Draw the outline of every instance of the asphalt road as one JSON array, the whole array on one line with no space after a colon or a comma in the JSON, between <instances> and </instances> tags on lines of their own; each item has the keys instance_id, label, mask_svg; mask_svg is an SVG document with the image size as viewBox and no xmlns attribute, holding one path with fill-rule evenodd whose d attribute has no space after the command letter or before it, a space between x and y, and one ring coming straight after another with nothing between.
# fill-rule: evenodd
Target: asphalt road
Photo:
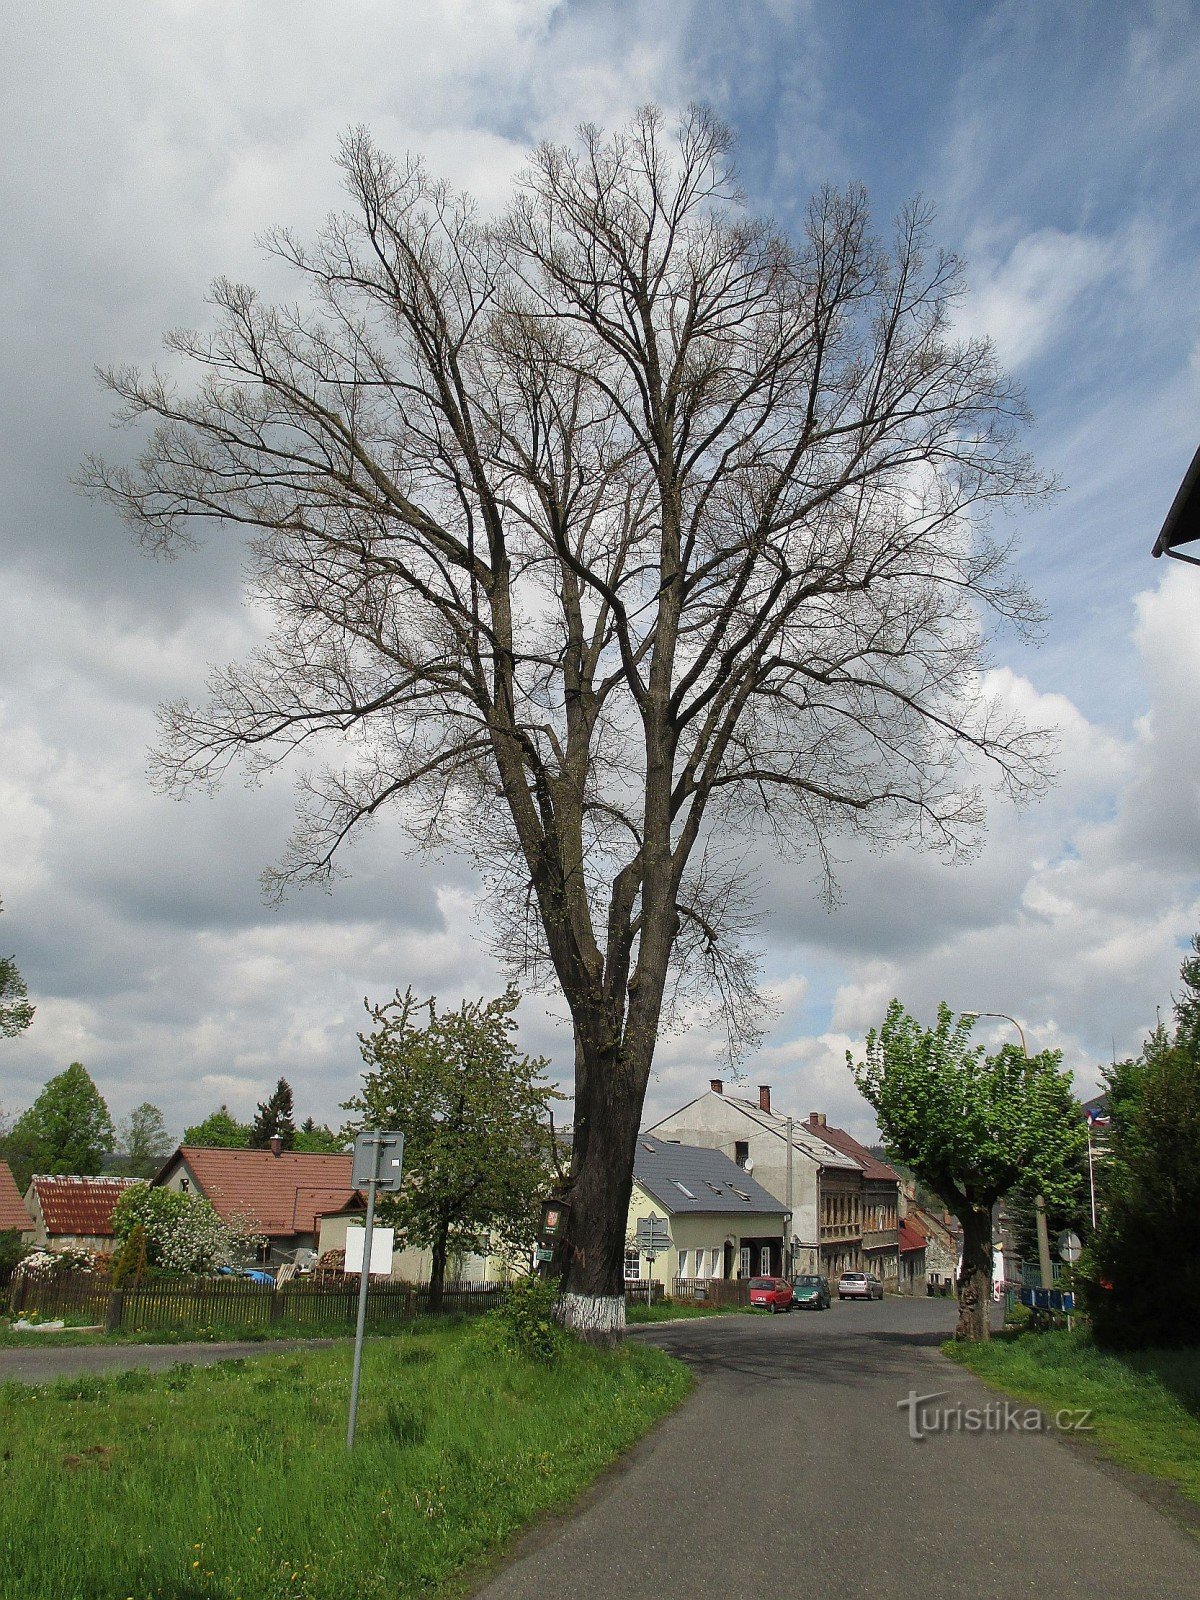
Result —
<instances>
[{"instance_id":1,"label":"asphalt road","mask_svg":"<svg viewBox=\"0 0 1200 1600\"><path fill-rule=\"evenodd\" d=\"M828 1312L761 1318L714 1318L642 1332L689 1363L700 1380L693 1396L567 1516L537 1529L477 1592L478 1600L575 1600L592 1595L635 1600L740 1600L774 1594L883 1600L1008 1600L1014 1596L1085 1597L1089 1600L1196 1600L1200 1595L1200 1541L1141 1498L1126 1480L1059 1436L1025 1431L932 1432L917 1441L909 1437L908 1393L947 1392L932 1407L999 1407L995 1394L937 1351L954 1323L951 1302L923 1300L838 1304Z\"/></svg>"},{"instance_id":2,"label":"asphalt road","mask_svg":"<svg viewBox=\"0 0 1200 1600\"><path fill-rule=\"evenodd\" d=\"M0 1349L0 1381L40 1383L84 1373L108 1374L135 1368L161 1370L178 1363L211 1365L225 1359L276 1354L299 1348L311 1348L331 1344L331 1340L311 1340L181 1343L158 1345L119 1344L71 1347L63 1345L37 1347L34 1341L40 1336L29 1334L29 1347Z\"/></svg>"}]
</instances>

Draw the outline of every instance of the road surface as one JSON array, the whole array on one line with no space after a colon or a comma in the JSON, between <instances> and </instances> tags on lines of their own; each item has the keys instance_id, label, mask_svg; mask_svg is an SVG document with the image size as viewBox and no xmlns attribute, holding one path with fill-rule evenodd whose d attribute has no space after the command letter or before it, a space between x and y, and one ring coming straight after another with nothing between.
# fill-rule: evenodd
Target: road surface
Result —
<instances>
[{"instance_id":1,"label":"road surface","mask_svg":"<svg viewBox=\"0 0 1200 1600\"><path fill-rule=\"evenodd\" d=\"M1200 1541L1141 1498L1124 1478L1061 1438L1024 1431L935 1432L911 1439L907 1395L946 1391L932 1408L1000 1407L996 1394L938 1353L955 1319L951 1301L889 1300L769 1318L721 1317L641 1331L692 1366L700 1380L693 1396L570 1514L528 1535L510 1561L477 1590L478 1600L578 1600L583 1595L625 1600L738 1600L777 1595L884 1600L1005 1600L1020 1596L1098 1600L1196 1600L1200 1595Z\"/></svg>"}]
</instances>

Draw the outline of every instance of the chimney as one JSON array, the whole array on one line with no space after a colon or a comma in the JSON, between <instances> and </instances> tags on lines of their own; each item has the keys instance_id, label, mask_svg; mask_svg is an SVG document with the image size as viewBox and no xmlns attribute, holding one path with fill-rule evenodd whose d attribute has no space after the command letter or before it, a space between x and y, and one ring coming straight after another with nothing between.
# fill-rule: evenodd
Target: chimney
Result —
<instances>
[{"instance_id":1,"label":"chimney","mask_svg":"<svg viewBox=\"0 0 1200 1600\"><path fill-rule=\"evenodd\" d=\"M765 1113L770 1114L771 1110L771 1090L769 1085L759 1086L759 1109Z\"/></svg>"},{"instance_id":2,"label":"chimney","mask_svg":"<svg viewBox=\"0 0 1200 1600\"><path fill-rule=\"evenodd\" d=\"M283 1148L281 1136L277 1135L270 1136L269 1145L270 1151L275 1158L281 1157Z\"/></svg>"},{"instance_id":3,"label":"chimney","mask_svg":"<svg viewBox=\"0 0 1200 1600\"><path fill-rule=\"evenodd\" d=\"M811 1111L808 1120L810 1124L817 1126L824 1126L826 1123L826 1114L815 1111Z\"/></svg>"},{"instance_id":4,"label":"chimney","mask_svg":"<svg viewBox=\"0 0 1200 1600\"><path fill-rule=\"evenodd\" d=\"M723 1080L719 1078L714 1078L710 1080L710 1091L719 1095L723 1095Z\"/></svg>"}]
</instances>

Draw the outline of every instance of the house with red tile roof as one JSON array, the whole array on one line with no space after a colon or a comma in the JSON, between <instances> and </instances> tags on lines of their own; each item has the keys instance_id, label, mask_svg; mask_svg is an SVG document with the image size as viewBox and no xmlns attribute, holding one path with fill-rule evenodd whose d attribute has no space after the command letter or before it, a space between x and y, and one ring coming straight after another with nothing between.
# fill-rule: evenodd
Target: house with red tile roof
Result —
<instances>
[{"instance_id":1,"label":"house with red tile roof","mask_svg":"<svg viewBox=\"0 0 1200 1600\"><path fill-rule=\"evenodd\" d=\"M0 1159L0 1233L15 1232L21 1236L22 1242L32 1242L34 1226L8 1164Z\"/></svg>"},{"instance_id":2,"label":"house with red tile roof","mask_svg":"<svg viewBox=\"0 0 1200 1600\"><path fill-rule=\"evenodd\" d=\"M279 1139L269 1149L180 1146L152 1180L155 1185L207 1198L224 1222L248 1225L267 1240L261 1259L275 1264L295 1260L298 1251L318 1249L323 1223L350 1218L364 1209L364 1196L351 1185L352 1154L313 1154L283 1150ZM344 1243L344 1222L337 1243Z\"/></svg>"},{"instance_id":3,"label":"house with red tile roof","mask_svg":"<svg viewBox=\"0 0 1200 1600\"><path fill-rule=\"evenodd\" d=\"M926 1293L926 1236L909 1218L901 1218L899 1225L899 1293L909 1295L922 1295Z\"/></svg>"},{"instance_id":4,"label":"house with red tile roof","mask_svg":"<svg viewBox=\"0 0 1200 1600\"><path fill-rule=\"evenodd\" d=\"M112 1212L121 1195L137 1180L107 1176L35 1175L25 1196L25 1207L32 1221L34 1245L40 1249L59 1250L72 1249L101 1253L111 1251L113 1246Z\"/></svg>"}]
</instances>

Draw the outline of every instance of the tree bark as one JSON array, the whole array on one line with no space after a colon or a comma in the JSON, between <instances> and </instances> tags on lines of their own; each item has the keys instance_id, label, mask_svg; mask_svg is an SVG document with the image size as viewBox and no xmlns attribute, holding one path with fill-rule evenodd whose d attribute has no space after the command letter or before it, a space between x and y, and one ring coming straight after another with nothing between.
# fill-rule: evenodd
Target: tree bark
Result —
<instances>
[{"instance_id":1,"label":"tree bark","mask_svg":"<svg viewBox=\"0 0 1200 1600\"><path fill-rule=\"evenodd\" d=\"M448 1226L444 1226L435 1239L432 1248L429 1306L430 1313L439 1313L442 1307L445 1275L448 1255Z\"/></svg>"},{"instance_id":2,"label":"tree bark","mask_svg":"<svg viewBox=\"0 0 1200 1600\"><path fill-rule=\"evenodd\" d=\"M566 1234L558 1263L563 1291L558 1315L566 1328L592 1343L611 1344L622 1338L625 1325L624 1257L633 1164L645 1088L641 1067L622 1062L610 1067L601 1061L583 1061L576 1098L576 1116Z\"/></svg>"},{"instance_id":3,"label":"tree bark","mask_svg":"<svg viewBox=\"0 0 1200 1600\"><path fill-rule=\"evenodd\" d=\"M959 1314L955 1332L956 1340L967 1342L986 1342L990 1336L990 1313L992 1290L992 1230L990 1205L975 1204L964 1209L959 1218L963 1228L963 1254L958 1279Z\"/></svg>"}]
</instances>

